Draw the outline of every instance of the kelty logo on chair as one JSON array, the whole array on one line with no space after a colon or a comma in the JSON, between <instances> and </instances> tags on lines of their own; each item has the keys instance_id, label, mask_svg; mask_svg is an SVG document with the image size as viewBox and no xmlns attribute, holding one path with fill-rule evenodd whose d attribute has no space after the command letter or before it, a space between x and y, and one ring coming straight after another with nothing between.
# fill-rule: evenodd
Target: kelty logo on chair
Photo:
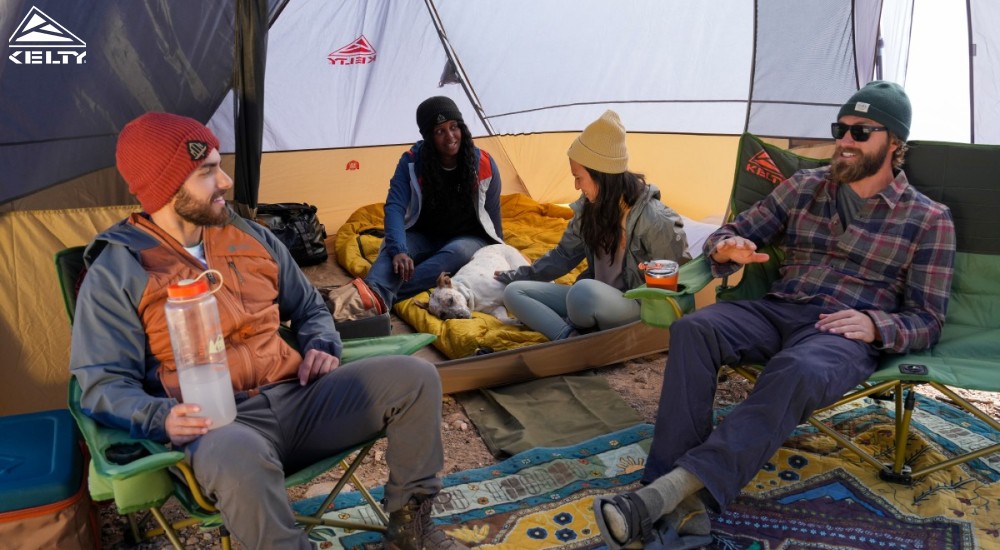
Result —
<instances>
[{"instance_id":1,"label":"kelty logo on chair","mask_svg":"<svg viewBox=\"0 0 1000 550\"><path fill-rule=\"evenodd\" d=\"M361 35L351 43L329 54L328 59L332 65L351 65L368 64L373 63L376 59L376 51L365 37Z\"/></svg>"},{"instance_id":2,"label":"kelty logo on chair","mask_svg":"<svg viewBox=\"0 0 1000 550\"><path fill-rule=\"evenodd\" d=\"M12 52L8 57L15 65L55 65L84 64L86 60L86 43L63 26L37 8L32 7L9 39L9 46Z\"/></svg>"},{"instance_id":3,"label":"kelty logo on chair","mask_svg":"<svg viewBox=\"0 0 1000 550\"><path fill-rule=\"evenodd\" d=\"M786 178L765 150L761 150L748 160L745 168L747 172L767 180L776 185L785 180Z\"/></svg>"},{"instance_id":4,"label":"kelty logo on chair","mask_svg":"<svg viewBox=\"0 0 1000 550\"><path fill-rule=\"evenodd\" d=\"M187 142L187 147L188 153L192 161L199 161L204 159L209 152L207 143L200 141L193 140Z\"/></svg>"}]
</instances>

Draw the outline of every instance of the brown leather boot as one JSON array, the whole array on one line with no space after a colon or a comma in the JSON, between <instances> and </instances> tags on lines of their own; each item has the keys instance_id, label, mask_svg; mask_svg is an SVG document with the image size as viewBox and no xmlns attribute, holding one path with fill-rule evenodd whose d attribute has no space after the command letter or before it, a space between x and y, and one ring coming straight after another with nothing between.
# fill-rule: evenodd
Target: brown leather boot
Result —
<instances>
[{"instance_id":1,"label":"brown leather boot","mask_svg":"<svg viewBox=\"0 0 1000 550\"><path fill-rule=\"evenodd\" d=\"M388 550L468 550L467 546L461 544L450 537L439 527L433 523L430 516L433 498L426 498L420 502L412 498L402 509L390 513L388 526L384 541L384 548Z\"/></svg>"}]
</instances>

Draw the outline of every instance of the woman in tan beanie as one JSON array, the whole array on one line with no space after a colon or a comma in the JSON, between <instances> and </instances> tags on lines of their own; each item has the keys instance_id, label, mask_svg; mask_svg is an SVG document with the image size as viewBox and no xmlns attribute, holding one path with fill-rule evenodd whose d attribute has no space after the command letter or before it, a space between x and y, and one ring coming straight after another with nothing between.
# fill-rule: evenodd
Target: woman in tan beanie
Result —
<instances>
[{"instance_id":1,"label":"woman in tan beanie","mask_svg":"<svg viewBox=\"0 0 1000 550\"><path fill-rule=\"evenodd\" d=\"M660 201L660 191L655 187L646 183L643 176L629 171L625 132L617 113L608 110L577 137L568 150L570 168L581 197L571 205L574 215L556 247L530 265L497 274L497 279L510 285L505 289L504 300L507 309L523 323L554 341L583 332L617 327L639 319L638 301L624 298L624 291L642 285L644 278L638 267L639 263L656 259L670 259L682 264L690 259L682 221L679 215ZM572 286L547 282L566 274L586 258L589 265Z\"/></svg>"}]
</instances>

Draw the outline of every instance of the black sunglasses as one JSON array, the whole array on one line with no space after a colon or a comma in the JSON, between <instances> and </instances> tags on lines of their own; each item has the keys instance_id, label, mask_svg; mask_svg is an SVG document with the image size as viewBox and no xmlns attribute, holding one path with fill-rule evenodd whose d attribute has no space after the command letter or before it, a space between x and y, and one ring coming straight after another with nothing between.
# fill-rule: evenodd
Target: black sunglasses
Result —
<instances>
[{"instance_id":1,"label":"black sunglasses","mask_svg":"<svg viewBox=\"0 0 1000 550\"><path fill-rule=\"evenodd\" d=\"M835 122L831 124L831 132L833 137L838 140L844 137L849 130L853 140L859 142L864 142L868 140L872 133L884 131L888 131L886 127L858 124L850 125L839 122Z\"/></svg>"}]
</instances>

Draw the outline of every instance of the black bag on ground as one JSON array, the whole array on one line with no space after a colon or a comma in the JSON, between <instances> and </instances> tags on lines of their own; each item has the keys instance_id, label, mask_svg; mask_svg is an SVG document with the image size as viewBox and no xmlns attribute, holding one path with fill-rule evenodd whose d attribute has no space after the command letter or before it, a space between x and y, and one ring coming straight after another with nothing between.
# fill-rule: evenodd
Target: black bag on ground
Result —
<instances>
[{"instance_id":1,"label":"black bag on ground","mask_svg":"<svg viewBox=\"0 0 1000 550\"><path fill-rule=\"evenodd\" d=\"M317 207L304 203L277 203L273 204L258 204L256 221L266 227L284 243L298 265L303 266L318 264L327 260L328 256L325 240L327 236L324 225L320 223L316 215Z\"/></svg>"}]
</instances>

